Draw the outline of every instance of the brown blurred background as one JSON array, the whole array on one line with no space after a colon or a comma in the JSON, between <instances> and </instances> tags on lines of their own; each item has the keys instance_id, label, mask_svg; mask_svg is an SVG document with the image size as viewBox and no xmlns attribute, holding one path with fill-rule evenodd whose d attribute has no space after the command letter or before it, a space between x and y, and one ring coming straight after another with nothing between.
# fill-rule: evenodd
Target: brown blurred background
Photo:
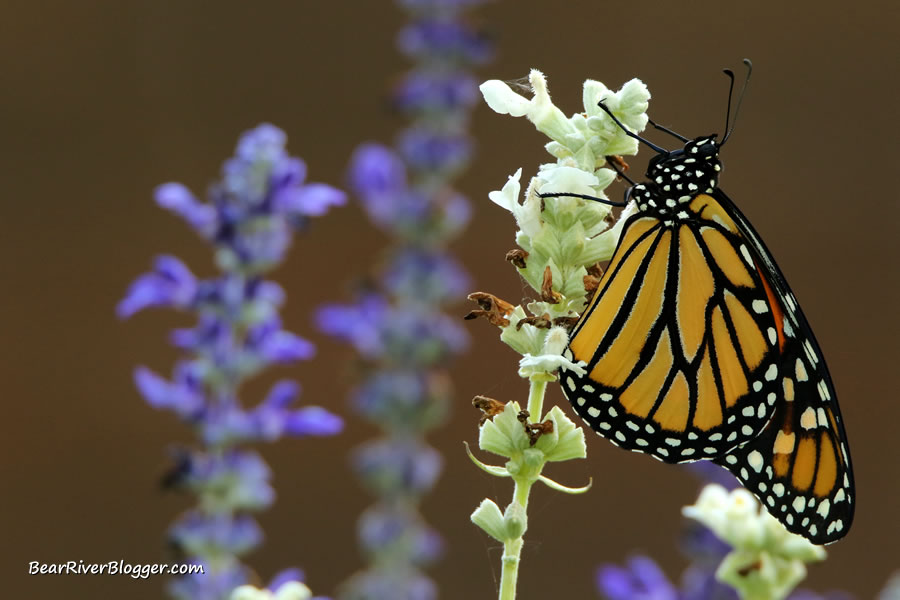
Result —
<instances>
[{"instance_id":1,"label":"brown blurred background","mask_svg":"<svg viewBox=\"0 0 900 600\"><path fill-rule=\"evenodd\" d=\"M184 317L159 310L120 324L112 310L130 282L161 251L181 255L200 275L212 272L209 251L182 223L153 204L150 193L156 184L176 179L201 192L230 154L239 133L265 120L286 129L291 152L307 159L311 179L340 185L350 152L362 139L388 141L405 123L385 110L389 82L408 66L392 45L404 15L392 2L22 2L0 3L0 141L3 354L2 519L1 579L8 598L159 598L165 578L26 576L28 560L153 563L163 558L163 531L189 499L159 492L156 482L168 465L166 447L191 435L171 414L150 410L133 389L130 370L139 363L167 373L177 353L165 343L167 328L187 323ZM849 538L829 548L829 561L812 567L806 585L818 590L841 588L870 599L900 562L897 370L898 251L896 8L887 2L565 2L555 11L541 0L496 0L475 13L497 39L497 58L480 76L513 80L537 66L548 75L554 100L568 113L580 110L581 81L590 76L616 88L635 75L650 85L652 117L692 137L722 129L727 83L719 71L751 56L757 69L734 138L725 152L722 186L756 225L788 276L828 358L851 439L860 502ZM373 433L346 409L348 349L314 330L311 312L324 302L348 299L348 282L374 263L385 240L352 204L321 219L295 245L288 262L275 276L288 288L285 326L317 343L319 356L289 372L304 385L303 402L324 404L347 417L346 433L327 440L291 440L261 449L275 473L278 502L262 516L267 542L247 560L266 579L285 566L300 565L317 593L326 594L361 564L355 541L355 517L371 501L347 472L347 450ZM550 469L549 474L572 486L595 481L590 494L572 498L538 487L532 496L519 597L594 598L593 572L601 561L622 561L635 550L652 554L674 578L685 562L676 549L681 506L694 500L699 485L691 475L589 436L589 460ZM472 351L453 366L459 392L450 424L429 438L446 455L446 473L423 507L427 517L448 539L448 555L431 572L447 598L495 598L501 549L467 521L470 512L485 495L508 503L511 486L474 468L464 456L462 440L475 441L478 416L468 403L475 393L523 401L528 387L515 374L517 358L486 322L472 322ZM475 287L517 301L523 286L502 256L513 246L513 221L485 197L521 165L528 177L547 156L532 125L479 107L473 119L479 154L459 186L474 202L474 221L454 249L473 273ZM632 165L642 172L646 155Z\"/></svg>"}]
</instances>

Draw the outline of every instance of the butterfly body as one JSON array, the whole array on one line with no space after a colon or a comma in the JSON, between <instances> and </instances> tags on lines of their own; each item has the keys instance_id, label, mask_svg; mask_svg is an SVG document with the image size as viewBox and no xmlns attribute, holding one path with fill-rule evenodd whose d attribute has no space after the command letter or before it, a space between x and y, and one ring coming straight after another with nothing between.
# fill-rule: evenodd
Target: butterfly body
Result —
<instances>
[{"instance_id":1,"label":"butterfly body","mask_svg":"<svg viewBox=\"0 0 900 600\"><path fill-rule=\"evenodd\" d=\"M617 248L595 294L571 334L566 357L586 364L584 375L563 368L560 374L562 389L576 411L592 429L615 444L673 464L708 458L731 470L787 528L817 543L828 543L842 537L852 521L854 493L849 453L833 386L816 340L779 268L753 227L717 185L721 167L715 135L687 141L683 149L657 154L647 169L648 180L629 189L638 210L626 221Z\"/></svg>"}]
</instances>

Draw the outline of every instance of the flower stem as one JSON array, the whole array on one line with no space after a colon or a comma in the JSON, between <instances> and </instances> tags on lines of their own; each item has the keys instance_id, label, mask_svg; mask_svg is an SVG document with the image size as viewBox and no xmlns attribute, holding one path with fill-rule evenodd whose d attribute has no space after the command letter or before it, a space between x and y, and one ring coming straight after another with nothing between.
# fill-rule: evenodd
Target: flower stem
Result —
<instances>
[{"instance_id":1,"label":"flower stem","mask_svg":"<svg viewBox=\"0 0 900 600\"><path fill-rule=\"evenodd\" d=\"M532 419L541 420L543 409L542 407L547 384L545 380L535 378L530 380L530 388L528 404L528 408L529 414Z\"/></svg>"},{"instance_id":2,"label":"flower stem","mask_svg":"<svg viewBox=\"0 0 900 600\"><path fill-rule=\"evenodd\" d=\"M502 558L502 569L499 600L515 600L521 550L524 543L524 533L518 537L504 542L504 552ZM514 476L514 483L513 503L518 504L521 508L520 514L524 517L527 513L527 509L530 490L540 473L540 471L523 476ZM528 410L531 418L539 420L542 415L544 398L547 382L542 380L532 379L530 383Z\"/></svg>"}]
</instances>

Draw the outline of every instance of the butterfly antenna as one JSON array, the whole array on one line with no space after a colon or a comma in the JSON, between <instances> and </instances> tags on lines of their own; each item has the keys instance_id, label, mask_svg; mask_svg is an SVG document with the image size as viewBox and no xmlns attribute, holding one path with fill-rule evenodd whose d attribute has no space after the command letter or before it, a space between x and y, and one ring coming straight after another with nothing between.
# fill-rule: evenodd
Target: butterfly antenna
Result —
<instances>
[{"instance_id":1,"label":"butterfly antenna","mask_svg":"<svg viewBox=\"0 0 900 600\"><path fill-rule=\"evenodd\" d=\"M747 69L747 74L740 93L734 113L735 113L734 122L730 124L730 113L733 89L734 87L734 73L729 69L722 70L730 79L730 83L728 99L728 106L726 114L725 136L719 147L723 146L732 134L737 121L738 116L752 73L752 62L746 58L742 60ZM731 127L729 130L729 123Z\"/></svg>"},{"instance_id":2,"label":"butterfly antenna","mask_svg":"<svg viewBox=\"0 0 900 600\"><path fill-rule=\"evenodd\" d=\"M574 193L564 193L538 193L537 196L541 198L558 198L565 197L576 198L593 201L615 207L624 207L627 203L627 201L623 202L619 202L594 196Z\"/></svg>"},{"instance_id":3,"label":"butterfly antenna","mask_svg":"<svg viewBox=\"0 0 900 600\"><path fill-rule=\"evenodd\" d=\"M674 137L685 143L691 141L684 136L666 127L656 123L652 119L648 119L649 124L653 127Z\"/></svg>"},{"instance_id":4,"label":"butterfly antenna","mask_svg":"<svg viewBox=\"0 0 900 600\"><path fill-rule=\"evenodd\" d=\"M623 130L626 135L633 138L646 145L655 151L660 154L668 154L668 151L654 144L648 140L630 131L612 112L604 103L602 100L597 104L601 109L609 115L613 121L617 125Z\"/></svg>"}]
</instances>

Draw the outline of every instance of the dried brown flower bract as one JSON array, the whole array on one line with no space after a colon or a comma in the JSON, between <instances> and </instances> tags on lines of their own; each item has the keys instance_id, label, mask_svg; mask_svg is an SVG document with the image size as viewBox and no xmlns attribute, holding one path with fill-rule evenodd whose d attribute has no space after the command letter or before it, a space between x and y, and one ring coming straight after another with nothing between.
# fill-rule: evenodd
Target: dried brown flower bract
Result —
<instances>
[{"instance_id":1,"label":"dried brown flower bract","mask_svg":"<svg viewBox=\"0 0 900 600\"><path fill-rule=\"evenodd\" d=\"M522 269L526 268L526 260L530 253L522 249L514 249L507 252L504 258L518 268Z\"/></svg>"},{"instance_id":2,"label":"dried brown flower bract","mask_svg":"<svg viewBox=\"0 0 900 600\"><path fill-rule=\"evenodd\" d=\"M495 399L480 395L476 395L472 401L473 406L478 409L483 413L479 422L479 426L488 420L503 412L505 404Z\"/></svg>"},{"instance_id":3,"label":"dried brown flower bract","mask_svg":"<svg viewBox=\"0 0 900 600\"><path fill-rule=\"evenodd\" d=\"M513 312L514 308L512 304L496 297L494 295L482 292L475 292L468 295L468 299L477 303L482 308L479 310L474 310L465 315L464 319L468 320L483 317L493 324L500 327L508 326L510 323L506 317Z\"/></svg>"},{"instance_id":4,"label":"dried brown flower bract","mask_svg":"<svg viewBox=\"0 0 900 600\"><path fill-rule=\"evenodd\" d=\"M562 299L562 295L552 289L552 272L549 264L544 270L542 286L541 287L541 299L545 302L556 304Z\"/></svg>"}]
</instances>

